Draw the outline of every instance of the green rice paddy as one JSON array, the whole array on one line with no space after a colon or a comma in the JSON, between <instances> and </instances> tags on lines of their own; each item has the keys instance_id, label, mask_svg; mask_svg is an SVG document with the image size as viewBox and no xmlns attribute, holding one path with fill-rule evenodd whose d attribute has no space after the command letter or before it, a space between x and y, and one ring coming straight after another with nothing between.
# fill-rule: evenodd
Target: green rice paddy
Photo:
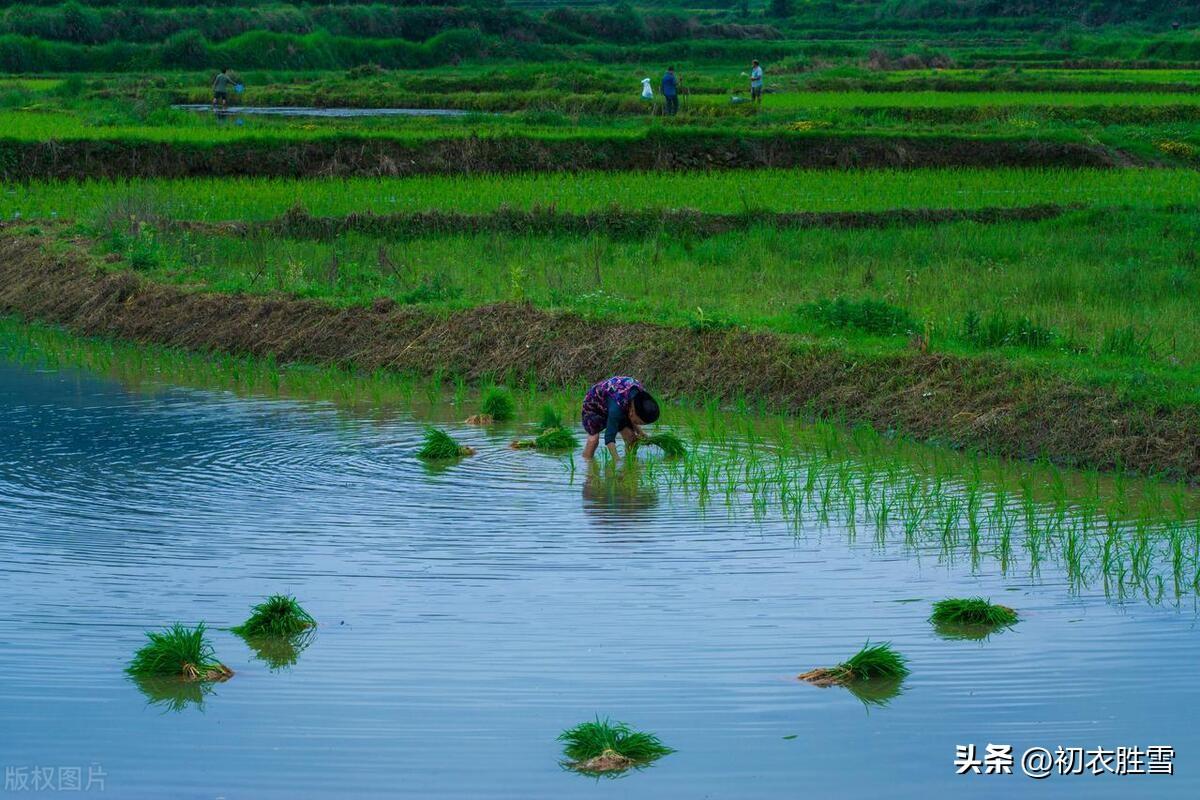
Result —
<instances>
[{"instance_id":1,"label":"green rice paddy","mask_svg":"<svg viewBox=\"0 0 1200 800\"><path fill-rule=\"evenodd\" d=\"M215 222L272 219L299 205L314 216L342 216L352 213L387 214L449 208L461 213L485 213L505 207L526 209L541 207L566 212L600 211L613 206L628 210L688 208L710 213L738 214L759 211L877 211L893 209L1014 207L1041 204L1082 204L1087 207L1161 208L1190 202L1200 190L1200 173L1189 169L960 169L915 170L758 170L733 174L690 172L660 174L641 172L413 177L326 179L207 178L130 180L116 187L109 181L38 182L6 185L0 193L0 218L29 220L57 218L89 222L123 197L131 210L174 219Z\"/></svg>"},{"instance_id":2,"label":"green rice paddy","mask_svg":"<svg viewBox=\"0 0 1200 800\"><path fill-rule=\"evenodd\" d=\"M1179 605L1200 594L1200 498L1191 487L1159 480L1065 470L1048 463L1021 463L930 447L862 427L847 429L834 423L805 423L771 414L766 408L747 401L724 407L702 398L676 397L656 428L669 430L691 444L683 458L640 457L638 469L623 472L627 492L688 496L707 508L746 509L754 516L779 515L799 531L837 529L856 539L864 537L882 550L933 551L944 561L972 568L991 563L1004 573L1036 575L1048 564L1063 570L1073 591L1099 589L1114 600ZM461 406L473 403L464 383L446 374L425 378L279 365L264 359L199 356L172 349L77 338L49 328L0 319L0 355L19 363L45 367L80 366L121 381L137 392L154 392L165 382L230 390L247 395L335 402L356 414L414 414L436 426L461 418ZM558 414L576 407L587 385L567 386L548 392L518 383L512 389L519 418L539 419L548 402ZM442 429L433 437L447 464L459 459L463 446Z\"/></svg>"},{"instance_id":3,"label":"green rice paddy","mask_svg":"<svg viewBox=\"0 0 1200 800\"><path fill-rule=\"evenodd\" d=\"M1045 571L1070 595L1193 612L1200 597L1200 490L1161 475L1071 470L1017 407L1049 385L1102 409L1096 442L1166 448L1138 425L1152 419L1188 432L1200 399L1200 49L1197 11L1161 1L992 7L940 2L578 4L527 1L456 8L417 3L219 8L89 0L7 7L0 15L0 239L48 272L66 265L118 286L144 282L268 307L345 310L344 320L453 319L490 307L570 322L596 339L558 343L581 362L572 377L536 362L498 372L431 365L419 375L355 369L355 357L331 354L323 366L77 336L0 308L0 359L28 369L88 369L145 396L185 385L375 421L405 420L405 443L367 441L371 467L413 468L448 498L486 471L525 470L599 533L655 534L672 501L742 528L784 535L784 547L819 548L836 538L863 555L937 565L964 579L1038 587ZM747 394L735 364L701 397L663 392L663 418L621 458L576 459L578 406L602 353L668 375L769 340L762 369L841 370L808 408ZM1034 634L1045 605L993 603L986 588L947 587L903 602L915 625L871 641L845 660L798 676L816 686L843 686L872 710L899 696L914 664L928 677L914 629L942 654L1003 654L1013 625ZM388 564L351 551L347 585L369 575L381 600L362 614L363 629L387 619L383 601L413 576L442 580L464 599L493 576L555 598L547 564L510 551L458 560L453 543L437 542L436 567L398 573L426 542L414 537ZM202 622L151 631L124 671L151 704L172 712L201 707L229 677ZM909 379L930 418L952 413L924 386L956 364L966 393L972 435L957 439L909 417L887 430L846 423L836 409L857 408L850 376L879 370L878 392ZM561 767L583 775L619 777L675 753L655 734L599 716L560 733ZM271 594L230 629L268 671L290 670L316 639L317 621L290 594ZM239 105L456 110L447 117L279 118L173 109L210 100L213 63L236 69ZM405 652L415 666L387 674L408 691L470 637L438 631L441 653ZM571 564L597 573L646 566L624 535L585 542L609 560ZM610 331L652 330L677 351L643 361ZM685 88L678 117L664 116L657 78L675 63ZM768 90L760 107L744 101L750 58L766 61ZM437 612L465 630L481 623L447 602ZM1024 457L1020 462L940 445L966 442ZM419 735L436 736L444 723L427 710ZM200 333L172 336L158 338L208 348ZM313 525L326 559L338 544ZM494 335L464 328L463 347ZM641 78L651 77L655 101L640 100ZM415 604L409 621L440 625ZM395 666L386 648L365 665ZM622 651L616 674L638 664ZM1002 413L1013 430L989 429ZM585 594L591 573L568 588Z\"/></svg>"}]
</instances>

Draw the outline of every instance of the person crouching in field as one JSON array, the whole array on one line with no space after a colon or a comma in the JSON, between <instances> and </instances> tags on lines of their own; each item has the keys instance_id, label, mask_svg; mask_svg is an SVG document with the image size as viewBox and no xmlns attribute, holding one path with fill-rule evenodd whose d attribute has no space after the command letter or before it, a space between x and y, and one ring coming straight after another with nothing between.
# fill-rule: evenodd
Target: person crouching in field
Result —
<instances>
[{"instance_id":1,"label":"person crouching in field","mask_svg":"<svg viewBox=\"0 0 1200 800\"><path fill-rule=\"evenodd\" d=\"M604 434L605 445L614 459L618 457L615 439L619 432L626 443L626 451L636 441L644 436L640 426L656 422L660 415L658 403L644 388L638 380L623 375L609 378L594 385L585 393L582 409L582 423L588 437L583 452L584 459L592 458L599 444L600 434Z\"/></svg>"},{"instance_id":2,"label":"person crouching in field","mask_svg":"<svg viewBox=\"0 0 1200 800\"><path fill-rule=\"evenodd\" d=\"M215 77L212 84L213 102L213 106L214 110L223 110L227 107L229 87L233 84L233 79L229 74L229 70L226 66Z\"/></svg>"}]
</instances>

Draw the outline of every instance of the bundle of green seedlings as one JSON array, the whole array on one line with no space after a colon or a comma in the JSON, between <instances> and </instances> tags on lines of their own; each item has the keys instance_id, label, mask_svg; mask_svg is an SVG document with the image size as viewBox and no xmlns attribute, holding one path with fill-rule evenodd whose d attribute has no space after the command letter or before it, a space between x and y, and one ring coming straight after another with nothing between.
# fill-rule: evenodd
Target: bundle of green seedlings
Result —
<instances>
[{"instance_id":1,"label":"bundle of green seedlings","mask_svg":"<svg viewBox=\"0 0 1200 800\"><path fill-rule=\"evenodd\" d=\"M654 434L647 435L635 441L632 447L635 451L638 447L647 446L658 447L665 456L673 458L686 455L687 449L681 438L670 432L662 432Z\"/></svg>"},{"instance_id":2,"label":"bundle of green seedlings","mask_svg":"<svg viewBox=\"0 0 1200 800\"><path fill-rule=\"evenodd\" d=\"M137 652L125 671L135 678L173 678L183 681L224 681L233 675L233 670L216 660L214 649L205 637L205 624L200 622L195 628L188 628L178 622L162 631L147 633L148 642Z\"/></svg>"},{"instance_id":3,"label":"bundle of green seedlings","mask_svg":"<svg viewBox=\"0 0 1200 800\"><path fill-rule=\"evenodd\" d=\"M974 626L993 628L1010 626L1018 622L1018 615L1015 610L1006 606L991 603L983 598L950 598L934 603L930 621L937 625Z\"/></svg>"},{"instance_id":4,"label":"bundle of green seedlings","mask_svg":"<svg viewBox=\"0 0 1200 800\"><path fill-rule=\"evenodd\" d=\"M244 637L288 637L303 633L317 625L313 617L301 607L293 596L277 594L254 606L250 617L242 624L229 630Z\"/></svg>"},{"instance_id":5,"label":"bundle of green seedlings","mask_svg":"<svg viewBox=\"0 0 1200 800\"><path fill-rule=\"evenodd\" d=\"M466 420L466 424L481 425L488 425L498 422L507 422L514 418L516 409L515 400L507 389L497 386L492 386L485 391L482 399L479 414L473 415Z\"/></svg>"},{"instance_id":6,"label":"bundle of green seedlings","mask_svg":"<svg viewBox=\"0 0 1200 800\"><path fill-rule=\"evenodd\" d=\"M587 774L597 774L621 772L630 768L644 766L675 751L663 744L656 735L632 730L626 723L613 723L606 718L602 720L598 716L594 721L583 723L565 731L557 739L564 743L565 766L576 771Z\"/></svg>"},{"instance_id":7,"label":"bundle of green seedlings","mask_svg":"<svg viewBox=\"0 0 1200 800\"><path fill-rule=\"evenodd\" d=\"M576 437L564 427L561 417L552 406L548 405L544 408L538 434L534 439L520 440L513 441L511 446L515 449L535 449L545 451L558 451L571 450L577 446Z\"/></svg>"},{"instance_id":8,"label":"bundle of green seedlings","mask_svg":"<svg viewBox=\"0 0 1200 800\"><path fill-rule=\"evenodd\" d=\"M474 449L460 444L444 431L433 427L427 427L424 442L418 453L419 458L429 461L441 461L474 455Z\"/></svg>"},{"instance_id":9,"label":"bundle of green seedlings","mask_svg":"<svg viewBox=\"0 0 1200 800\"><path fill-rule=\"evenodd\" d=\"M868 641L859 652L846 661L831 668L818 668L802 674L798 678L817 686L826 687L836 685L846 685L862 681L885 680L898 680L908 675L907 658L895 651L888 642L872 646Z\"/></svg>"}]
</instances>

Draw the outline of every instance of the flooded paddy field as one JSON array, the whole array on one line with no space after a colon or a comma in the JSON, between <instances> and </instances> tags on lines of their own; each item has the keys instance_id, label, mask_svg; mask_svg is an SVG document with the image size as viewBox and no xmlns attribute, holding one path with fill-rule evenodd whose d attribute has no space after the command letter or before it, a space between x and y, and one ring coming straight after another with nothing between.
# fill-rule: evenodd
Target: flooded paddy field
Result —
<instances>
[{"instance_id":1,"label":"flooded paddy field","mask_svg":"<svg viewBox=\"0 0 1200 800\"><path fill-rule=\"evenodd\" d=\"M0 404L6 424L0 474L0 690L0 748L7 764L101 770L107 794L120 797L620 797L937 796L1006 797L1016 788L1050 797L1189 797L1200 785L1189 765L1199 739L1185 710L1196 706L1198 518L1194 494L1184 488L896 447L869 433L786 425L748 413L669 408L663 418L690 446L682 460L647 452L615 464L510 449L546 398L519 397L517 421L504 426L463 426L474 401L451 386L410 388L411 405L369 396L340 404L229 388L189 371L90 370L10 344L0 350ZM1175 775L1027 776L955 774L955 746L1035 747L1175 747ZM206 621L215 653L235 676L195 691L155 691L122 671L151 629ZM599 715L653 732L676 752L614 781L564 770L559 732ZM315 634L283 662L263 656L230 631L262 597L294 594L320 623ZM795 676L846 659L867 642L888 642L907 658L911 675L894 684L817 689ZM930 625L934 601L976 595L1018 610L1018 624L977 638ZM432 466L415 457L430 420L476 451L476 456ZM571 394L548 398L568 413Z\"/></svg>"},{"instance_id":2,"label":"flooded paddy field","mask_svg":"<svg viewBox=\"0 0 1200 800\"><path fill-rule=\"evenodd\" d=\"M284 117L318 117L341 118L374 117L451 117L464 116L471 112L452 109L400 108L354 108L290 106L229 106L215 113L222 115L258 115ZM175 104L170 107L177 110L199 112L215 112L214 107L210 104Z\"/></svg>"}]
</instances>

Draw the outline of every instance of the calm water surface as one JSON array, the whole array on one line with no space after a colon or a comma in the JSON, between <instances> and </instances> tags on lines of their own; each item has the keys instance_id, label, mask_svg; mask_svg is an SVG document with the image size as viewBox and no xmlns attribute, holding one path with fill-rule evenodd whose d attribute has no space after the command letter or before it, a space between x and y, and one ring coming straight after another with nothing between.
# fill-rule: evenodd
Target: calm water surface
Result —
<instances>
[{"instance_id":1,"label":"calm water surface","mask_svg":"<svg viewBox=\"0 0 1200 800\"><path fill-rule=\"evenodd\" d=\"M575 798L1007 797L1018 791L1046 797L1194 797L1199 789L1200 632L1192 603L1109 602L1096 590L1073 594L1054 569L1001 576L993 563L947 562L936 553L851 538L838 526L795 533L781 521L697 506L690 498L566 465L564 460L505 448L511 433L455 430L481 454L443 471L430 470L413 456L422 428L411 420L359 420L333 408L172 387L148 395L75 371L42 372L0 364L0 760L6 767L97 766L105 773L105 796L140 798L458 797ZM296 594L322 625L293 667L274 672L233 634L213 630L218 656L238 673L196 706L177 712L152 703L121 671L147 631L176 620L222 627L239 623L254 602L277 590ZM965 743L1097 747L1173 745L1178 753L1173 777L954 776L954 746ZM594 780L561 770L557 733L598 713L651 730L679 751L646 770L614 780ZM820 689L795 681L797 672L840 661L868 639L889 639L911 659L912 675L887 706L866 705L845 689ZM981 594L1021 609L1025 621L985 642L943 640L926 623L929 603L944 596Z\"/></svg>"}]
</instances>

